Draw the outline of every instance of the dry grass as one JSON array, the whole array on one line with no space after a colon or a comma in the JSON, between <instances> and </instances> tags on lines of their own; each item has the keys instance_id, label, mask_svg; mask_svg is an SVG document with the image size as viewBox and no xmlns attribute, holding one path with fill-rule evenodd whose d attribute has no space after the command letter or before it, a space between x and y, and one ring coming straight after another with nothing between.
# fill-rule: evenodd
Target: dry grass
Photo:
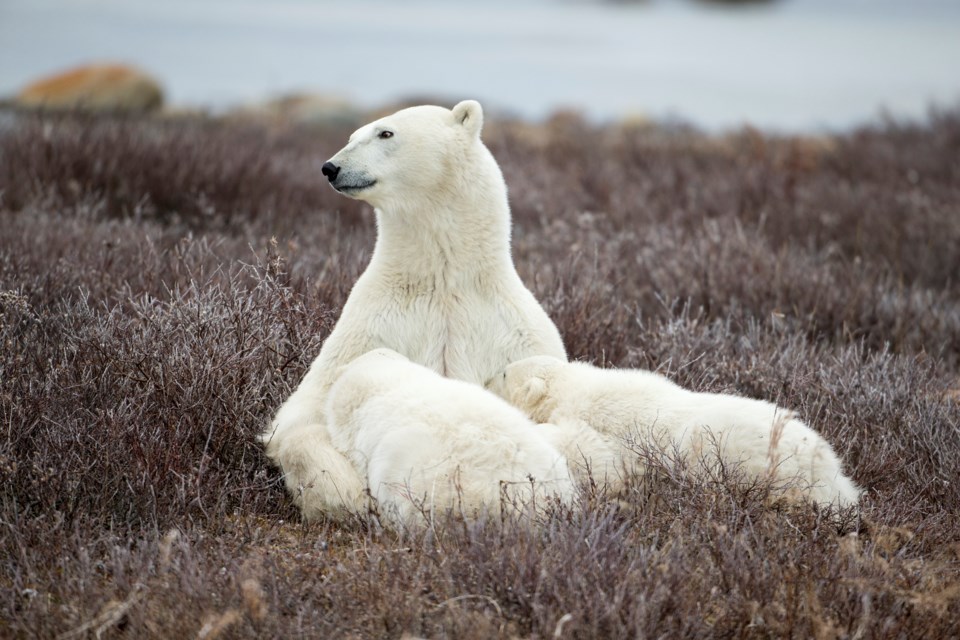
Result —
<instances>
[{"instance_id":1,"label":"dry grass","mask_svg":"<svg viewBox=\"0 0 960 640\"><path fill-rule=\"evenodd\" d=\"M371 251L374 232L370 213L325 188L317 167L345 141L347 131L279 131L214 122L0 114L0 540L0 635L12 637L396 637L465 638L774 637L821 638L958 637L960 625L960 113L940 113L922 127L888 123L833 140L774 139L749 131L718 140L685 131L591 127L572 117L558 117L543 127L493 122L485 135L509 182L515 217L515 258L522 275L556 320L573 356L611 365L656 368L687 387L773 399L795 409L837 447L857 482L869 490L861 515L768 507L765 486L743 486L732 478L685 477L653 464L651 476L619 496L587 495L576 513L557 512L536 532L492 521L467 526L452 518L421 534L387 534L360 521L301 524L254 438L314 358Z\"/></svg>"}]
</instances>

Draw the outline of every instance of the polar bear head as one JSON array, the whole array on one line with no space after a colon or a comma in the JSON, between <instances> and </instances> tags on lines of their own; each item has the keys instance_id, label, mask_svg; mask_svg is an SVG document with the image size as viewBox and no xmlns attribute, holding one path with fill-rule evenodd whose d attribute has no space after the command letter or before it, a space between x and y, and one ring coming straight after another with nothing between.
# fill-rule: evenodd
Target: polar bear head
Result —
<instances>
[{"instance_id":1,"label":"polar bear head","mask_svg":"<svg viewBox=\"0 0 960 640\"><path fill-rule=\"evenodd\" d=\"M551 384L568 363L551 356L533 356L513 362L507 366L501 375L494 378L488 385L491 390L525 412L537 422L547 422L555 403L551 398Z\"/></svg>"},{"instance_id":2,"label":"polar bear head","mask_svg":"<svg viewBox=\"0 0 960 640\"><path fill-rule=\"evenodd\" d=\"M386 348L378 348L365 353L337 369L335 375L333 384L327 397L327 419L331 424L346 425L354 411L373 396L386 392L395 386L395 380L409 375L409 367L415 366L405 356Z\"/></svg>"},{"instance_id":3,"label":"polar bear head","mask_svg":"<svg viewBox=\"0 0 960 640\"><path fill-rule=\"evenodd\" d=\"M376 348L363 354L337 369L335 377L338 380L346 376L356 379L361 378L381 378L396 369L396 363L409 363L408 359L399 353L387 348Z\"/></svg>"},{"instance_id":4,"label":"polar bear head","mask_svg":"<svg viewBox=\"0 0 960 640\"><path fill-rule=\"evenodd\" d=\"M323 165L322 171L336 191L353 198L367 202L378 208L404 205L405 201L417 203L423 197L443 199L437 192L449 187L462 188L462 178L471 176L476 171L475 163L466 161L469 152L478 147L486 151L479 139L484 117L481 105L472 99L458 103L452 110L436 106L418 106L404 109L362 127L350 136L348 144Z\"/></svg>"}]
</instances>

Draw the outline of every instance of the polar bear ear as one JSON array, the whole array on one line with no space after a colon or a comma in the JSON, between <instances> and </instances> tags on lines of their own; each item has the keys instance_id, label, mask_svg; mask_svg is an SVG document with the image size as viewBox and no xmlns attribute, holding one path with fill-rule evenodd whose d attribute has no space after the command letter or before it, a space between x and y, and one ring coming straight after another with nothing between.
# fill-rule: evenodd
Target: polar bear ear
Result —
<instances>
[{"instance_id":1,"label":"polar bear ear","mask_svg":"<svg viewBox=\"0 0 960 640\"><path fill-rule=\"evenodd\" d=\"M522 384L519 389L519 397L524 407L532 408L539 404L547 394L548 390L547 382L544 378L536 377L532 377Z\"/></svg>"},{"instance_id":2,"label":"polar bear ear","mask_svg":"<svg viewBox=\"0 0 960 640\"><path fill-rule=\"evenodd\" d=\"M464 126L471 135L475 136L479 136L483 123L483 114L481 104L474 100L465 100L456 105L452 110L454 124L460 126Z\"/></svg>"}]
</instances>

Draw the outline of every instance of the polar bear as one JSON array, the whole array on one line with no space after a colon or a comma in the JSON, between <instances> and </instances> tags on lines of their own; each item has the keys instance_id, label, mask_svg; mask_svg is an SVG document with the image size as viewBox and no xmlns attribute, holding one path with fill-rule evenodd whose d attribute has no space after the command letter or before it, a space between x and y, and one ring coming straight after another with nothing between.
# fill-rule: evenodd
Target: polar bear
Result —
<instances>
[{"instance_id":1,"label":"polar bear","mask_svg":"<svg viewBox=\"0 0 960 640\"><path fill-rule=\"evenodd\" d=\"M626 478L643 470L638 455L629 449L629 443L620 438L602 434L587 423L581 421L563 420L558 423L542 423L537 425L543 437L565 457L571 477L579 487L595 486L614 489L620 488Z\"/></svg>"},{"instance_id":2,"label":"polar bear","mask_svg":"<svg viewBox=\"0 0 960 640\"><path fill-rule=\"evenodd\" d=\"M364 479L330 444L324 424L325 400L337 369L378 346L389 348L444 376L479 384L491 379L510 362L537 354L567 359L559 332L517 274L510 253L510 215L505 182L496 161L480 139L483 117L480 104L468 99L451 110L431 105L408 108L364 126L351 135L347 145L322 166L322 171L336 191L374 206L379 235L369 265L353 287L337 323L296 391L288 398L262 436L267 455L282 468L288 489L307 520L323 513L362 508Z\"/></svg>"},{"instance_id":3,"label":"polar bear","mask_svg":"<svg viewBox=\"0 0 960 640\"><path fill-rule=\"evenodd\" d=\"M606 481L617 480L617 471L639 471L641 466L635 450L646 446L677 452L690 464L711 463L719 452L720 460L735 465L747 478L770 478L786 490L787 497L805 497L818 503L846 506L858 503L859 489L842 471L841 463L829 443L790 412L764 401L722 394L698 393L685 390L659 374L640 370L604 370L582 362L567 362L547 356L535 356L511 363L490 388L527 413L534 421L553 423L564 430L550 437L574 464L592 463L591 472L604 471Z\"/></svg>"},{"instance_id":4,"label":"polar bear","mask_svg":"<svg viewBox=\"0 0 960 640\"><path fill-rule=\"evenodd\" d=\"M492 507L529 518L554 497L562 504L571 504L575 489L564 457L544 439L543 434L521 411L478 385L443 377L389 349L378 348L344 366L327 397L326 423L331 442L369 482L370 495L375 499L381 517L397 527L424 524L423 516L453 508L467 518Z\"/></svg>"}]
</instances>

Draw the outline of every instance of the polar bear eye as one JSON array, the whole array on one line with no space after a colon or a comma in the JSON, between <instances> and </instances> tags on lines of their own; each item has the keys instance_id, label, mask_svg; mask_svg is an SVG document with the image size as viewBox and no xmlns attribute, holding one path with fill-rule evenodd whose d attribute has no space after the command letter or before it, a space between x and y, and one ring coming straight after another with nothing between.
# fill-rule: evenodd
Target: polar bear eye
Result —
<instances>
[{"instance_id":1,"label":"polar bear eye","mask_svg":"<svg viewBox=\"0 0 960 640\"><path fill-rule=\"evenodd\" d=\"M384 130L380 132L379 131L378 138L383 139L387 139L392 138L394 134L392 131L388 130Z\"/></svg>"}]
</instances>

